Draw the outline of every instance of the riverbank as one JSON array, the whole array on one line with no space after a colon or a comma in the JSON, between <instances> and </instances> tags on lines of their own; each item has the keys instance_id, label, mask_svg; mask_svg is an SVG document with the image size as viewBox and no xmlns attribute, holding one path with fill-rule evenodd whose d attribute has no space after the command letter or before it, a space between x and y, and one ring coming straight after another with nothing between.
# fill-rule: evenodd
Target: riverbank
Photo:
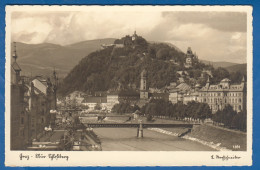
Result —
<instances>
[{"instance_id":1,"label":"riverbank","mask_svg":"<svg viewBox=\"0 0 260 170\"><path fill-rule=\"evenodd\" d=\"M207 124L203 124L195 126L194 127L189 133L187 128L148 128L148 130L153 131L158 134L158 132L167 135L172 136L177 138L181 138L179 136L183 139L189 140L193 142L199 143L209 147L215 150L223 150L242 151L246 151L246 146L247 138L246 133L241 132L227 129ZM181 121L168 119L164 119L156 118L153 123L188 123L185 121ZM121 123L126 122L128 118L120 117L121 118L112 117L108 117L103 121L108 122L112 122ZM140 117L139 120L132 120L127 123L136 123L141 119L143 123L148 123L145 117Z\"/></svg>"},{"instance_id":2,"label":"riverbank","mask_svg":"<svg viewBox=\"0 0 260 170\"><path fill-rule=\"evenodd\" d=\"M190 134L188 134L188 136L202 140L209 142L213 142L214 144L218 144L219 146L224 147L230 150L237 151L246 151L247 147L247 137L246 133L241 132L237 132L226 129L213 126L212 125L202 124L203 125L193 127L193 128Z\"/></svg>"}]
</instances>

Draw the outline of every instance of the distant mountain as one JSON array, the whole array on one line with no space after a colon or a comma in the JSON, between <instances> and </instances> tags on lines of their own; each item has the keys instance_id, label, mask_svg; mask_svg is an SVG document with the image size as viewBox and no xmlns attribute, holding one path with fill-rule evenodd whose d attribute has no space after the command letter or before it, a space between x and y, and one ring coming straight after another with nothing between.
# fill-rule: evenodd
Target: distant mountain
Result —
<instances>
[{"instance_id":1,"label":"distant mountain","mask_svg":"<svg viewBox=\"0 0 260 170\"><path fill-rule=\"evenodd\" d=\"M202 62L206 64L210 64L211 65L215 68L222 67L224 68L232 66L237 65L237 63L225 62L226 61L215 62L204 60L199 60Z\"/></svg>"},{"instance_id":2,"label":"distant mountain","mask_svg":"<svg viewBox=\"0 0 260 170\"><path fill-rule=\"evenodd\" d=\"M112 38L102 39L84 41L77 43L69 45L63 46L49 43L35 44L16 43L17 48L18 60L17 60L22 69L22 75L30 75L32 72L32 75L40 74L45 75L50 75L54 67L58 72L60 76L66 76L72 68L78 64L81 59L87 56L91 53L101 48L101 44L109 44L113 43L115 39Z\"/></svg>"},{"instance_id":3,"label":"distant mountain","mask_svg":"<svg viewBox=\"0 0 260 170\"><path fill-rule=\"evenodd\" d=\"M230 72L240 72L244 74L248 73L247 72L247 64L236 64L238 65L234 65L224 68L226 69Z\"/></svg>"}]
</instances>

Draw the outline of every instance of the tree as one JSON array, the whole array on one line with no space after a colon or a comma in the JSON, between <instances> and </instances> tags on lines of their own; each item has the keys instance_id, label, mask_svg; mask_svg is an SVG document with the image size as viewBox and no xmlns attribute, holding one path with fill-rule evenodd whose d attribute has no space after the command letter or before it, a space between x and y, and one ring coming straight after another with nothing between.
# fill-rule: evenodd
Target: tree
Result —
<instances>
[{"instance_id":1,"label":"tree","mask_svg":"<svg viewBox=\"0 0 260 170\"><path fill-rule=\"evenodd\" d=\"M96 110L101 110L102 108L100 104L98 103L97 103L94 108Z\"/></svg>"},{"instance_id":2,"label":"tree","mask_svg":"<svg viewBox=\"0 0 260 170\"><path fill-rule=\"evenodd\" d=\"M222 79L226 78L230 78L228 77L230 76L228 71L225 69L221 67L218 68L214 70L213 69L212 75L213 73L212 83L219 83Z\"/></svg>"},{"instance_id":3,"label":"tree","mask_svg":"<svg viewBox=\"0 0 260 170\"><path fill-rule=\"evenodd\" d=\"M167 48L163 48L159 50L158 50L156 54L156 58L163 60L164 60L169 57L169 50Z\"/></svg>"},{"instance_id":4,"label":"tree","mask_svg":"<svg viewBox=\"0 0 260 170\"><path fill-rule=\"evenodd\" d=\"M232 121L231 126L233 128L235 128L239 130L246 131L247 127L246 129L247 125L247 113L246 111L242 111L235 115Z\"/></svg>"},{"instance_id":5,"label":"tree","mask_svg":"<svg viewBox=\"0 0 260 170\"><path fill-rule=\"evenodd\" d=\"M232 106L231 105L227 105L223 110L218 110L213 117L213 121L220 123L221 123L225 124L223 125L230 128L231 126L232 128L232 124L236 124L233 122L237 120L234 120L234 118L237 114L237 112L233 110Z\"/></svg>"}]
</instances>

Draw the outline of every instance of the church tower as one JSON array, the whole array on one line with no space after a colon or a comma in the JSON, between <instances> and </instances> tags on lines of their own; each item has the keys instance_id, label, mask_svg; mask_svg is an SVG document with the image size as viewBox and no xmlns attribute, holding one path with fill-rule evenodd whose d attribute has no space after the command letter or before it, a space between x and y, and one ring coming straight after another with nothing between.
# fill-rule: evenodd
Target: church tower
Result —
<instances>
[{"instance_id":1,"label":"church tower","mask_svg":"<svg viewBox=\"0 0 260 170\"><path fill-rule=\"evenodd\" d=\"M21 69L17 63L16 61L18 57L17 55L16 48L16 44L14 41L14 47L13 60L14 60L11 66L12 68L11 75L12 73L11 77L12 75L11 80L12 78L12 84L18 84L21 78L20 75Z\"/></svg>"},{"instance_id":2,"label":"church tower","mask_svg":"<svg viewBox=\"0 0 260 170\"><path fill-rule=\"evenodd\" d=\"M140 99L148 99L148 95L147 80L147 71L144 69L141 74L140 89Z\"/></svg>"}]
</instances>

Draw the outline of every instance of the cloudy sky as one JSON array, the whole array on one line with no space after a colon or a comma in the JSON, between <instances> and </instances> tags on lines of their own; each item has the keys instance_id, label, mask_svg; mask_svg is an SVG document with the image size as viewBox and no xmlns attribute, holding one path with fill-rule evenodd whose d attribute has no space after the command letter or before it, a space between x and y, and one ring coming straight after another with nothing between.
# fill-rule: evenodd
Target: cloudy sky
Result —
<instances>
[{"instance_id":1,"label":"cloudy sky","mask_svg":"<svg viewBox=\"0 0 260 170\"><path fill-rule=\"evenodd\" d=\"M136 30L138 35L142 36L149 41L162 41L172 43L185 52L189 46L197 53L200 59L212 61L226 61L240 63L246 63L246 34L247 28L246 13L232 12L177 12L167 11L163 12L159 11L149 12L144 11L142 12L103 11L89 12L46 12L13 12L11 17L12 29L11 27L12 41L14 41L34 44L46 42L64 45L70 44L81 41L88 40L106 38L120 38L123 36L131 34Z\"/></svg>"}]
</instances>

